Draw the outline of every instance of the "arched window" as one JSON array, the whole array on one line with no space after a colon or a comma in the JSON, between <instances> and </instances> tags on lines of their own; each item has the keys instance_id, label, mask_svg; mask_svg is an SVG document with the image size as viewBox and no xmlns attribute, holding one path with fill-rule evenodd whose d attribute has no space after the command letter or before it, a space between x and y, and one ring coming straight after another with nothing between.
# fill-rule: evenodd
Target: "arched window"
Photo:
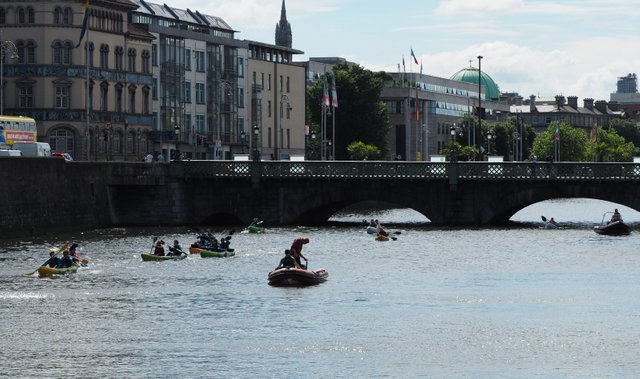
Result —
<instances>
[{"instance_id":1,"label":"arched window","mask_svg":"<svg viewBox=\"0 0 640 379\"><path fill-rule=\"evenodd\" d=\"M58 65L62 64L63 46L62 42L58 41L54 41L52 45L52 63Z\"/></svg>"},{"instance_id":2,"label":"arched window","mask_svg":"<svg viewBox=\"0 0 640 379\"><path fill-rule=\"evenodd\" d=\"M109 46L106 44L101 44L100 47L100 67L103 69L108 69L109 67L108 61L109 55Z\"/></svg>"},{"instance_id":3,"label":"arched window","mask_svg":"<svg viewBox=\"0 0 640 379\"><path fill-rule=\"evenodd\" d=\"M16 23L21 25L26 23L26 17L24 8L20 7L18 7L16 11Z\"/></svg>"},{"instance_id":4,"label":"arched window","mask_svg":"<svg viewBox=\"0 0 640 379\"><path fill-rule=\"evenodd\" d=\"M123 136L121 131L119 130L115 130L112 137L112 145L113 153L120 154L122 154L122 142Z\"/></svg>"},{"instance_id":5,"label":"arched window","mask_svg":"<svg viewBox=\"0 0 640 379\"><path fill-rule=\"evenodd\" d=\"M131 47L128 51L129 66L128 68L129 72L136 72L136 50L132 48Z\"/></svg>"},{"instance_id":6,"label":"arched window","mask_svg":"<svg viewBox=\"0 0 640 379\"><path fill-rule=\"evenodd\" d=\"M32 40L28 40L26 46L26 50L24 53L24 58L23 56L19 54L20 56L19 60L20 58L24 63L35 64L36 62L36 56L35 52L36 48L36 43Z\"/></svg>"},{"instance_id":7,"label":"arched window","mask_svg":"<svg viewBox=\"0 0 640 379\"><path fill-rule=\"evenodd\" d=\"M75 139L74 132L69 128L65 127L61 127L54 130L50 132L49 137L49 144L52 151L69 153L73 158L76 158L75 153Z\"/></svg>"},{"instance_id":8,"label":"arched window","mask_svg":"<svg viewBox=\"0 0 640 379\"><path fill-rule=\"evenodd\" d=\"M123 57L124 53L124 50L122 46L117 46L114 51L115 57L115 69L120 71L124 70L124 61Z\"/></svg>"},{"instance_id":9,"label":"arched window","mask_svg":"<svg viewBox=\"0 0 640 379\"><path fill-rule=\"evenodd\" d=\"M33 7L28 7L26 8L27 18L27 23L30 24L35 24L35 13Z\"/></svg>"},{"instance_id":10,"label":"arched window","mask_svg":"<svg viewBox=\"0 0 640 379\"><path fill-rule=\"evenodd\" d=\"M64 43L63 50L63 55L62 57L64 66L65 65L71 65L72 63L72 59L74 47L73 43L71 41L67 41Z\"/></svg>"},{"instance_id":11,"label":"arched window","mask_svg":"<svg viewBox=\"0 0 640 379\"><path fill-rule=\"evenodd\" d=\"M0 24L6 24L6 15L5 10L4 8L0 8Z\"/></svg>"},{"instance_id":12,"label":"arched window","mask_svg":"<svg viewBox=\"0 0 640 379\"><path fill-rule=\"evenodd\" d=\"M135 143L134 143L136 140L135 131L129 131L127 134L126 149L126 153L128 154L132 154L136 153L135 148Z\"/></svg>"},{"instance_id":13,"label":"arched window","mask_svg":"<svg viewBox=\"0 0 640 379\"><path fill-rule=\"evenodd\" d=\"M73 10L70 8L65 8L64 13L64 18L63 20L65 25L72 25L73 23Z\"/></svg>"}]
</instances>

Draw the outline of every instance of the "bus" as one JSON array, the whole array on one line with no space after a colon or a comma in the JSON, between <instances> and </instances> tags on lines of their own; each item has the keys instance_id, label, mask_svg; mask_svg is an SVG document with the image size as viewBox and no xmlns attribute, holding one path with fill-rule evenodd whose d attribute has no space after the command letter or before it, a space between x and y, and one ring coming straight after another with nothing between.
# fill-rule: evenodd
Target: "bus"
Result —
<instances>
[{"instance_id":1,"label":"bus","mask_svg":"<svg viewBox=\"0 0 640 379\"><path fill-rule=\"evenodd\" d=\"M8 116L0 115L0 146L6 146L11 147L16 142L37 142L37 128L36 121L32 118L20 116Z\"/></svg>"}]
</instances>

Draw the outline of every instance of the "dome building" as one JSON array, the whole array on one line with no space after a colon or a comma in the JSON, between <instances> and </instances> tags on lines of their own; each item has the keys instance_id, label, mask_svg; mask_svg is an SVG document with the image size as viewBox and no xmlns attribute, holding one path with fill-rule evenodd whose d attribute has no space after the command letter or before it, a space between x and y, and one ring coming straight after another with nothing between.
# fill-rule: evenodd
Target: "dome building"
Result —
<instances>
[{"instance_id":1,"label":"dome building","mask_svg":"<svg viewBox=\"0 0 640 379\"><path fill-rule=\"evenodd\" d=\"M485 89L484 94L485 94L484 99L496 101L500 99L500 91L498 86L492 78L484 71L479 72L478 68L475 68L470 66L470 67L462 69L457 72L450 77L450 80L459 81L478 85L479 76L481 84Z\"/></svg>"}]
</instances>

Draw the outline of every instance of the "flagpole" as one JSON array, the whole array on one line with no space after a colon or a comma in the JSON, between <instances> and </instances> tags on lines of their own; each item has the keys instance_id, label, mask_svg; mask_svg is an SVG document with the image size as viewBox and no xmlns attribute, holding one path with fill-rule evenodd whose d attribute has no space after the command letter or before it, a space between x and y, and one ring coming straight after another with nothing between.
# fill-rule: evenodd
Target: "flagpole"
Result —
<instances>
[{"instance_id":1,"label":"flagpole","mask_svg":"<svg viewBox=\"0 0 640 379\"><path fill-rule=\"evenodd\" d=\"M86 73L85 94L86 120L85 130L86 138L87 161L90 161L91 139L90 127L90 123L89 116L90 118L89 89L89 31L90 27L87 21L86 35L85 46L85 57ZM88 12L87 8L84 12Z\"/></svg>"}]
</instances>

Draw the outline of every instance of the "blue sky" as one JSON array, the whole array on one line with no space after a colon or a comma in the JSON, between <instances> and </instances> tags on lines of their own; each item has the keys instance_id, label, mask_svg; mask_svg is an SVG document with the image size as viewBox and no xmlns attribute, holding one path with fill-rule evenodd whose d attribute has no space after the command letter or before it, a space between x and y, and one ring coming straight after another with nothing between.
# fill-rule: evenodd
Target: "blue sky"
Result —
<instances>
[{"instance_id":1,"label":"blue sky","mask_svg":"<svg viewBox=\"0 0 640 379\"><path fill-rule=\"evenodd\" d=\"M407 71L419 72L419 66L409 64L411 47L423 65L423 73L447 78L470 63L477 68L477 55L483 55L482 70L490 74L503 92L518 92L526 98L532 94L539 97L578 96L580 105L585 97L609 101L609 93L615 92L617 78L632 73L640 73L640 0L634 0L406 0L401 2L374 0L328 0L312 2L308 0L286 0L287 17L293 30L293 47L306 53L294 59L305 60L309 57L340 56L373 70L396 71L404 56ZM183 0L166 4L179 8L186 8L221 17L238 32L237 38L273 43L275 26L280 16L281 0Z\"/></svg>"}]
</instances>

